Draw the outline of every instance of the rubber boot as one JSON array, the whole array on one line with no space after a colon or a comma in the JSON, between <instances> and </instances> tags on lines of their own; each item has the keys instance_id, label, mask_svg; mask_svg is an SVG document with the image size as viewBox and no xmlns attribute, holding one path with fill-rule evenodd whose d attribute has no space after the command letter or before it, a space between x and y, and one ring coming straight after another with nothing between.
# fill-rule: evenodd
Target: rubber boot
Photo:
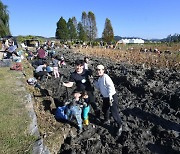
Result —
<instances>
[{"instance_id":1,"label":"rubber boot","mask_svg":"<svg viewBox=\"0 0 180 154\"><path fill-rule=\"evenodd\" d=\"M85 125L89 125L89 120L87 119L83 121L84 126Z\"/></svg>"}]
</instances>

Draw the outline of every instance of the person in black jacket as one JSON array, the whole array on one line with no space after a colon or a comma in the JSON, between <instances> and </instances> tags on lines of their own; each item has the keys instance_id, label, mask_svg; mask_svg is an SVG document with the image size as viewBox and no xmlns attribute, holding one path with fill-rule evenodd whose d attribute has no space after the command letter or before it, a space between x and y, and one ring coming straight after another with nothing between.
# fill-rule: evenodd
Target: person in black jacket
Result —
<instances>
[{"instance_id":1,"label":"person in black jacket","mask_svg":"<svg viewBox=\"0 0 180 154\"><path fill-rule=\"evenodd\" d=\"M92 86L90 81L89 78L92 74L91 73L89 70L84 69L84 61L82 60L76 60L75 63L75 70L70 76L69 82L65 83L63 83L63 86L68 87L72 87L74 84L75 83L77 88L82 90L83 91L85 90L86 91L88 95L89 101L94 111L97 118L99 119L100 117L100 111L97 106L95 102L94 91L94 87Z\"/></svg>"}]
</instances>

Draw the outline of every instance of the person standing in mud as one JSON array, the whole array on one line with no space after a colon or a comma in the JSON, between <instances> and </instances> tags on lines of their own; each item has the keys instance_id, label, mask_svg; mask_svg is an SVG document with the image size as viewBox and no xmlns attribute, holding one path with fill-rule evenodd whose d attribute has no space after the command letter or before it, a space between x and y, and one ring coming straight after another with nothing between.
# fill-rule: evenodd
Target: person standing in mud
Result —
<instances>
[{"instance_id":1,"label":"person standing in mud","mask_svg":"<svg viewBox=\"0 0 180 154\"><path fill-rule=\"evenodd\" d=\"M75 63L75 70L70 76L69 82L65 83L63 81L63 86L68 87L72 87L74 84L75 83L77 88L82 90L83 91L85 90L87 92L89 100L89 102L94 110L95 114L97 118L100 118L100 111L97 106L95 102L94 92L94 88L91 84L90 79L89 81L89 76L91 76L92 75L89 70L84 69L84 61L82 60L76 60Z\"/></svg>"},{"instance_id":2,"label":"person standing in mud","mask_svg":"<svg viewBox=\"0 0 180 154\"><path fill-rule=\"evenodd\" d=\"M104 66L102 65L98 65L97 68L97 73L99 77L97 81L93 82L95 83L95 87L99 90L102 96L103 102L102 111L104 115L104 124L110 124L110 111L114 119L118 125L118 129L116 135L119 136L121 135L122 129L122 122L118 109L118 99L114 85L114 84L111 78L106 74L105 73Z\"/></svg>"},{"instance_id":3,"label":"person standing in mud","mask_svg":"<svg viewBox=\"0 0 180 154\"><path fill-rule=\"evenodd\" d=\"M88 62L89 64L89 59L86 55L86 57L84 57L84 69L87 69L88 71L88 64L89 66Z\"/></svg>"}]
</instances>

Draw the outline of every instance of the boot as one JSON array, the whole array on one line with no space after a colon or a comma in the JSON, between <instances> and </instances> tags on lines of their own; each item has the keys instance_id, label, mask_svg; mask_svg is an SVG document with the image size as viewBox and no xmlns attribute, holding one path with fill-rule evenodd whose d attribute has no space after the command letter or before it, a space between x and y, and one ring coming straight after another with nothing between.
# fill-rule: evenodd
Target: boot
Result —
<instances>
[{"instance_id":1,"label":"boot","mask_svg":"<svg viewBox=\"0 0 180 154\"><path fill-rule=\"evenodd\" d=\"M78 134L79 136L82 132L82 128L79 128L78 130Z\"/></svg>"},{"instance_id":2,"label":"boot","mask_svg":"<svg viewBox=\"0 0 180 154\"><path fill-rule=\"evenodd\" d=\"M109 125L110 124L110 120L104 120L103 123L105 125Z\"/></svg>"},{"instance_id":3,"label":"boot","mask_svg":"<svg viewBox=\"0 0 180 154\"><path fill-rule=\"evenodd\" d=\"M116 136L120 136L122 132L122 124L118 126L118 129L116 133Z\"/></svg>"},{"instance_id":4,"label":"boot","mask_svg":"<svg viewBox=\"0 0 180 154\"><path fill-rule=\"evenodd\" d=\"M89 125L89 120L87 119L83 121L83 125Z\"/></svg>"},{"instance_id":5,"label":"boot","mask_svg":"<svg viewBox=\"0 0 180 154\"><path fill-rule=\"evenodd\" d=\"M96 110L95 113L96 118L100 119L100 110Z\"/></svg>"}]
</instances>

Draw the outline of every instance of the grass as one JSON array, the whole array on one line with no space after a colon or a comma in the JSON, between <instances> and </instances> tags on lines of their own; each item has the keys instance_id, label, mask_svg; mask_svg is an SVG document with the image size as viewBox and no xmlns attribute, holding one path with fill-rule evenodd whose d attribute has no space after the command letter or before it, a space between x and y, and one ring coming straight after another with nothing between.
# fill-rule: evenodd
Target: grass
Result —
<instances>
[{"instance_id":1,"label":"grass","mask_svg":"<svg viewBox=\"0 0 180 154\"><path fill-rule=\"evenodd\" d=\"M64 135L67 134L66 130L64 130L64 126L65 127L63 123L60 123L55 120L54 116L49 110L45 110L45 104L48 103L46 104L50 103L50 107L51 109L55 109L55 103L54 105L50 98L51 97L45 97L41 96L41 92L36 88L35 88L32 86L27 85L26 88L31 94L32 92L34 96L40 96L38 97L34 97L34 101L35 103L33 104L35 113L36 113L37 119L38 127L41 137L43 137L43 144L47 146L51 153L57 153L57 151L59 151L61 145L64 141ZM29 62L25 59L24 58L23 63L24 68L23 70L26 75L26 79L33 77L33 69L34 69Z\"/></svg>"},{"instance_id":2,"label":"grass","mask_svg":"<svg viewBox=\"0 0 180 154\"><path fill-rule=\"evenodd\" d=\"M79 52L86 55L90 56L94 56L108 58L112 59L115 62L125 62L131 64L135 64L142 65L142 64L147 67L151 67L154 66L159 68L163 67L164 68L168 68L172 69L174 68L179 69L180 67L180 44L173 44L170 46L166 44L144 44L143 46L134 44L136 45L121 45L121 49L108 49L96 47L92 48L82 48L78 49ZM140 48L144 48L148 49L152 48L152 50L156 49L156 48L163 52L159 56L157 53L151 52L140 52ZM169 54L166 54L162 51L166 51L164 50L169 50L173 53Z\"/></svg>"},{"instance_id":3,"label":"grass","mask_svg":"<svg viewBox=\"0 0 180 154\"><path fill-rule=\"evenodd\" d=\"M6 153L6 154L19 153L31 153L33 143L35 142L35 137L28 135L28 127L30 123L30 119L29 119L27 111L25 108L25 103L24 103L26 92L22 83L22 73L20 72L14 71L10 71L9 68L0 68L0 101L0 152L1 154Z\"/></svg>"}]
</instances>

